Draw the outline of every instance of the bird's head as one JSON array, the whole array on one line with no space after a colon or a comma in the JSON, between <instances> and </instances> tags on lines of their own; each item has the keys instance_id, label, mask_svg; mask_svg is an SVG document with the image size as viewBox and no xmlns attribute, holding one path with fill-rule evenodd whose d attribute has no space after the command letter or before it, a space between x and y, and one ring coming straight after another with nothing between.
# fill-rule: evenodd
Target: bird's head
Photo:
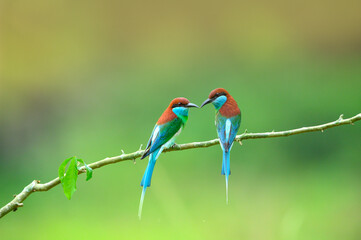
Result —
<instances>
[{"instance_id":1,"label":"bird's head","mask_svg":"<svg viewBox=\"0 0 361 240\"><path fill-rule=\"evenodd\" d=\"M228 97L230 96L228 92L223 88L218 88L211 91L211 93L209 95L208 99L207 99L202 103L201 107L202 107L210 103L212 103L218 111L220 109L227 100Z\"/></svg>"},{"instance_id":2,"label":"bird's head","mask_svg":"<svg viewBox=\"0 0 361 240\"><path fill-rule=\"evenodd\" d=\"M181 97L177 98L176 98L172 100L169 106L170 107L173 109L176 108L180 107L184 108L188 108L195 107L199 108L196 104L190 103L190 102L187 98Z\"/></svg>"},{"instance_id":3,"label":"bird's head","mask_svg":"<svg viewBox=\"0 0 361 240\"><path fill-rule=\"evenodd\" d=\"M190 103L191 102L187 99L182 97L180 97L172 100L169 106L174 113L179 117L184 116L188 116L188 109L194 107L199 108L196 104Z\"/></svg>"}]
</instances>

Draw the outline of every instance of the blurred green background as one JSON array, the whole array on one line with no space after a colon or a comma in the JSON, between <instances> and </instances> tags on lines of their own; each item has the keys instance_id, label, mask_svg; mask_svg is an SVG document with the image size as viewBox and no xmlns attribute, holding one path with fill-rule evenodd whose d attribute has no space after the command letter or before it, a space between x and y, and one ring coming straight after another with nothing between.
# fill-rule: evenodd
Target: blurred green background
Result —
<instances>
[{"instance_id":1,"label":"blurred green background","mask_svg":"<svg viewBox=\"0 0 361 240\"><path fill-rule=\"evenodd\" d=\"M184 96L199 105L213 88L224 87L234 96L244 114L240 131L257 132L288 129L319 124L335 120L342 114L349 118L361 111L361 1L341 1L221 1L44 1L0 0L0 205L4 205L35 178L45 182L56 177L58 167L64 159L75 155L89 163L111 156L132 152L145 145L156 121L173 97ZM225 204L225 179L220 175L222 154L219 146L162 154L157 164L151 187L147 192L141 222L137 216L141 188L139 184L148 161L124 162L96 170L91 181L85 183L85 175L80 176L77 190L71 201L67 200L59 186L48 192L32 194L24 203L24 207L0 220L0 239L188 239L337 240L342 239L359 240L361 236L361 126L358 121L354 126L343 126L325 131L282 138L244 141L242 147L235 145L231 153L232 173L230 180L230 205ZM201 110L191 109L188 124L176 142L182 143L216 138L213 107L209 106Z\"/></svg>"}]
</instances>

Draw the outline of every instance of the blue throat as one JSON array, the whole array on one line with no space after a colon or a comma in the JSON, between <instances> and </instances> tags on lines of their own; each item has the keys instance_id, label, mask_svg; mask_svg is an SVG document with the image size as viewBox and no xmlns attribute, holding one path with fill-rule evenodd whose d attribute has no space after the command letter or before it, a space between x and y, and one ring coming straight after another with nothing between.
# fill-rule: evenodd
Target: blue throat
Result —
<instances>
[{"instance_id":1,"label":"blue throat","mask_svg":"<svg viewBox=\"0 0 361 240\"><path fill-rule=\"evenodd\" d=\"M219 97L215 99L212 103L217 111L222 107L227 100L227 97L225 96L219 96Z\"/></svg>"},{"instance_id":2,"label":"blue throat","mask_svg":"<svg viewBox=\"0 0 361 240\"><path fill-rule=\"evenodd\" d=\"M176 117L179 117L182 121L184 125L187 122L188 118L188 110L190 109L183 107L176 107L171 110L178 116Z\"/></svg>"}]
</instances>

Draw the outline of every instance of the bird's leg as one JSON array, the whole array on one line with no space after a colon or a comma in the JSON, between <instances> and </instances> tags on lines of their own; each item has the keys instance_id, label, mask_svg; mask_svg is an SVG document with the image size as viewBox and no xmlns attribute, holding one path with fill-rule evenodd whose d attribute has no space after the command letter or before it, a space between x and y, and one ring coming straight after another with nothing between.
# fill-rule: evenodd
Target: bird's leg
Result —
<instances>
[{"instance_id":1,"label":"bird's leg","mask_svg":"<svg viewBox=\"0 0 361 240\"><path fill-rule=\"evenodd\" d=\"M171 147L171 148L175 149L179 147L178 144L174 143L173 143Z\"/></svg>"}]
</instances>

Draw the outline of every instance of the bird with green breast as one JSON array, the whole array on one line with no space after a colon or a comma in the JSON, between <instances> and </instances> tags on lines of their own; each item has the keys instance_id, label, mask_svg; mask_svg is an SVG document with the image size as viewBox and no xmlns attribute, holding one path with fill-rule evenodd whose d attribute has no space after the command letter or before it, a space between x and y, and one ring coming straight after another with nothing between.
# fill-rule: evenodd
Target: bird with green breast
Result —
<instances>
[{"instance_id":1,"label":"bird with green breast","mask_svg":"<svg viewBox=\"0 0 361 240\"><path fill-rule=\"evenodd\" d=\"M182 97L173 99L167 108L158 120L154 128L143 155L142 155L141 159L143 159L149 155L149 162L144 174L140 185L143 187L140 202L138 215L140 219L141 217L142 209L145 193L148 186L149 188L151 184L151 180L155 164L159 156L164 149L173 146L176 138L180 133L184 127L188 119L188 112L190 107L199 107L191 102L185 98Z\"/></svg>"}]
</instances>

